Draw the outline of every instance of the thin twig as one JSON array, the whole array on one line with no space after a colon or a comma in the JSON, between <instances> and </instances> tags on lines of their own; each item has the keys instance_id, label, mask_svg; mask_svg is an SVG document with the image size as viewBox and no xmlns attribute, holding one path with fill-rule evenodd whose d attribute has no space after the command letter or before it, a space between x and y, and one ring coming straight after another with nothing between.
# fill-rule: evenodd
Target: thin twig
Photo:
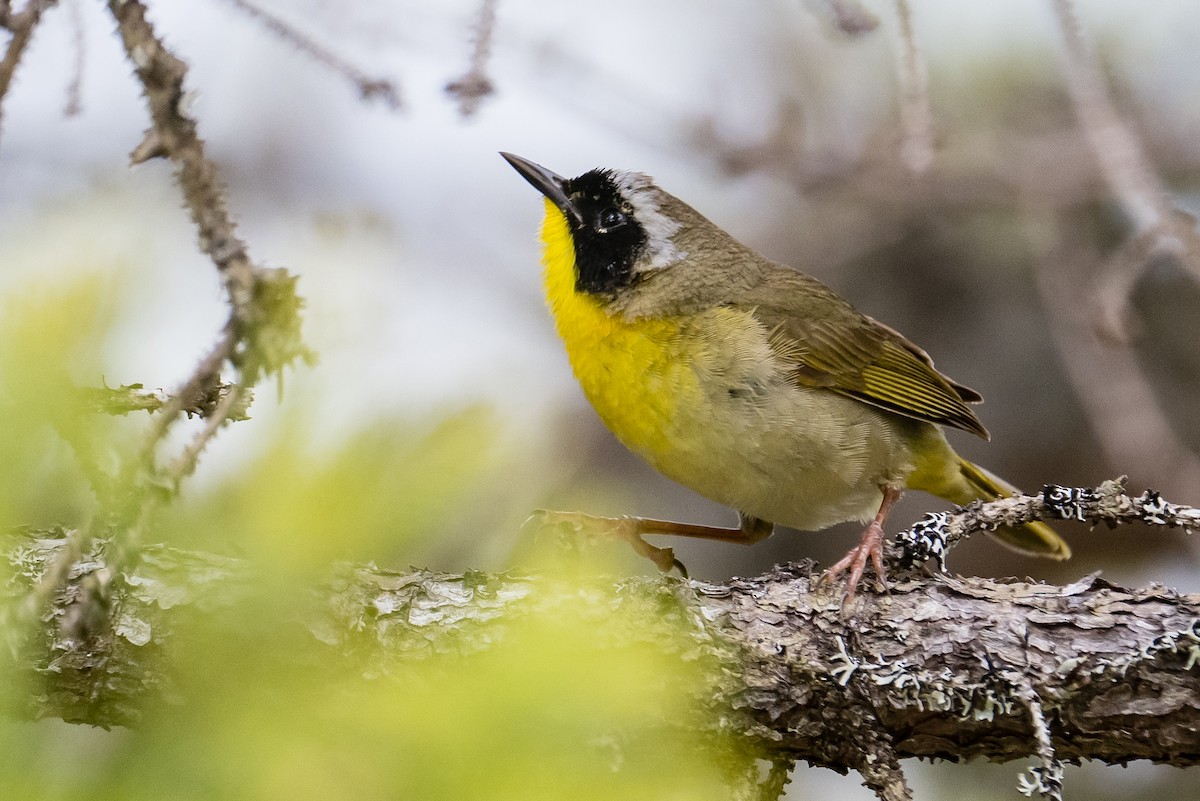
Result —
<instances>
[{"instance_id":1,"label":"thin twig","mask_svg":"<svg viewBox=\"0 0 1200 801\"><path fill-rule=\"evenodd\" d=\"M908 0L895 0L902 46L898 55L898 69L900 116L902 130L901 161L914 173L922 173L928 169L934 157L933 123L928 86L928 74L925 60L917 42L912 23L912 15Z\"/></svg>"},{"instance_id":2,"label":"thin twig","mask_svg":"<svg viewBox=\"0 0 1200 801\"><path fill-rule=\"evenodd\" d=\"M1087 291L1097 270L1092 264L1100 258L1090 253L1069 224L1053 224L1047 242L1035 242L1037 266L1034 271L1035 283L1048 312L1047 319L1066 376L1074 388L1107 463L1130 473L1140 481L1152 482L1171 495L1192 491L1200 484L1200 458L1186 446L1170 424L1167 413L1138 362L1137 353L1118 336L1102 341L1096 336L1097 320ZM1111 276L1115 272L1135 272L1124 265L1101 270ZM1122 259L1128 251L1122 247L1111 259ZM1143 236L1131 241L1131 247L1141 247ZM1124 325L1119 321L1109 325Z\"/></svg>"},{"instance_id":3,"label":"thin twig","mask_svg":"<svg viewBox=\"0 0 1200 801\"><path fill-rule=\"evenodd\" d=\"M233 327L231 319L226 325L217 341L183 385L171 395L167 404L162 408L151 431L145 440L139 461L144 466L152 468L155 461L154 455L158 445L165 437L184 409L194 405L211 393L213 389L220 384L220 369L231 357L235 344L232 332Z\"/></svg>"},{"instance_id":4,"label":"thin twig","mask_svg":"<svg viewBox=\"0 0 1200 801\"><path fill-rule=\"evenodd\" d=\"M1177 210L1171 203L1137 136L1123 121L1112 103L1096 55L1085 40L1071 0L1052 0L1065 45L1065 73L1075 112L1107 184L1131 221L1134 236L1152 237L1151 250L1157 253L1173 253L1196 280L1200 282L1200 239L1191 220ZM1146 262L1130 265L1142 271Z\"/></svg>"},{"instance_id":5,"label":"thin twig","mask_svg":"<svg viewBox=\"0 0 1200 801\"><path fill-rule=\"evenodd\" d=\"M1029 798L1035 794L1050 801L1063 801L1063 764L1057 757L1053 744L1049 723L1046 717L1041 699L1027 678L1018 674L1014 697L1021 701L1030 715L1036 754L1040 764L1019 775L1018 791Z\"/></svg>"},{"instance_id":6,"label":"thin twig","mask_svg":"<svg viewBox=\"0 0 1200 801\"><path fill-rule=\"evenodd\" d=\"M9 3L5 2L3 7L5 26L11 31L12 35L5 50L3 58L0 58L0 125L3 121L3 103L15 72L23 54L44 11L57 0L30 0L21 12L13 14Z\"/></svg>"},{"instance_id":7,"label":"thin twig","mask_svg":"<svg viewBox=\"0 0 1200 801\"><path fill-rule=\"evenodd\" d=\"M185 478L194 472L200 455L217 433L225 424L234 420L238 409L243 407L243 396L248 390L238 384L232 384L224 395L213 413L208 416L206 424L201 431L197 433L180 454L170 465L165 472L165 478L176 486Z\"/></svg>"},{"instance_id":8,"label":"thin twig","mask_svg":"<svg viewBox=\"0 0 1200 801\"><path fill-rule=\"evenodd\" d=\"M226 0L233 6L262 25L269 31L295 47L302 52L355 84L361 97L366 100L379 99L392 110L397 110L402 106L398 88L392 81L381 78L373 78L329 49L319 44L282 19L246 0Z\"/></svg>"},{"instance_id":9,"label":"thin twig","mask_svg":"<svg viewBox=\"0 0 1200 801\"><path fill-rule=\"evenodd\" d=\"M898 535L889 547L892 557L905 564L922 564L930 559L938 559L940 568L945 569L945 557L950 549L973 534L1032 522L1072 519L1094 525L1103 523L1109 526L1137 523L1180 529L1189 534L1200 533L1200 508L1168 502L1157 492L1149 489L1137 496L1128 495L1123 478L1104 482L1096 488L1074 488L1046 484L1038 495L1018 495L987 502L977 501L952 512L927 513L923 519Z\"/></svg>"},{"instance_id":10,"label":"thin twig","mask_svg":"<svg viewBox=\"0 0 1200 801\"><path fill-rule=\"evenodd\" d=\"M128 55L142 84L154 127L165 153L175 165L177 180L183 192L185 203L198 229L200 249L213 260L221 274L235 317L242 323L248 323L251 318L255 268L225 208L224 191L213 164L207 159L195 120L187 112L188 97L185 92L186 64L170 52L157 36L146 16L146 8L140 0L108 0L108 7L115 19Z\"/></svg>"},{"instance_id":11,"label":"thin twig","mask_svg":"<svg viewBox=\"0 0 1200 801\"><path fill-rule=\"evenodd\" d=\"M494 93L494 87L486 72L496 20L496 0L482 0L475 28L472 54L468 71L462 77L447 84L445 91L458 99L460 112L465 117L471 116L476 110L483 99Z\"/></svg>"},{"instance_id":12,"label":"thin twig","mask_svg":"<svg viewBox=\"0 0 1200 801\"><path fill-rule=\"evenodd\" d=\"M1106 180L1130 217L1135 231L1140 232L1159 227L1169 216L1169 205L1150 165L1136 137L1121 120L1110 99L1095 55L1084 38L1071 0L1053 0L1054 9L1064 38L1066 59L1064 63L1067 83L1082 130L1088 139Z\"/></svg>"},{"instance_id":13,"label":"thin twig","mask_svg":"<svg viewBox=\"0 0 1200 801\"><path fill-rule=\"evenodd\" d=\"M79 390L80 400L87 411L104 414L124 416L134 412L155 413L171 403L171 397L161 390L146 390L142 384L131 384L113 388L108 386L83 388ZM181 411L189 417L196 416L206 418L216 413L219 406L235 386L227 383L220 383L212 387L212 391L188 403L181 404ZM244 402L229 412L229 420L236 421L248 419L247 415L248 407Z\"/></svg>"},{"instance_id":14,"label":"thin twig","mask_svg":"<svg viewBox=\"0 0 1200 801\"><path fill-rule=\"evenodd\" d=\"M843 33L853 36L859 36L873 31L878 28L880 21L878 17L857 0L826 0L825 4L831 13L835 25Z\"/></svg>"},{"instance_id":15,"label":"thin twig","mask_svg":"<svg viewBox=\"0 0 1200 801\"><path fill-rule=\"evenodd\" d=\"M72 67L72 76L67 88L67 100L64 110L64 114L69 117L78 115L82 109L82 87L86 57L86 40L84 23L81 9L80 0L69 0L67 5L72 33L72 41L74 57Z\"/></svg>"},{"instance_id":16,"label":"thin twig","mask_svg":"<svg viewBox=\"0 0 1200 801\"><path fill-rule=\"evenodd\" d=\"M782 757L773 760L767 776L758 787L758 794L757 801L779 801L783 798L787 786L790 782L790 775L795 766L795 760Z\"/></svg>"}]
</instances>

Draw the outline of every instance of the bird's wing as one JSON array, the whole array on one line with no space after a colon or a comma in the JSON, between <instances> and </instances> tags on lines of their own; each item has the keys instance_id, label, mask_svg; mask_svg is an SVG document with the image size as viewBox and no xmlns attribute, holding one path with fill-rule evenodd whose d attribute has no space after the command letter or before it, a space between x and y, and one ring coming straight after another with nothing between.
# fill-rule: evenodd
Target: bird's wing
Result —
<instances>
[{"instance_id":1,"label":"bird's wing","mask_svg":"<svg viewBox=\"0 0 1200 801\"><path fill-rule=\"evenodd\" d=\"M936 370L928 354L893 329L864 315L812 278L789 271L791 275L778 279L751 294L751 311L770 333L770 343L777 356L793 366L792 378L801 385L828 389L908 417L962 429L988 440L988 432L967 404L981 402L980 394L954 382Z\"/></svg>"}]
</instances>

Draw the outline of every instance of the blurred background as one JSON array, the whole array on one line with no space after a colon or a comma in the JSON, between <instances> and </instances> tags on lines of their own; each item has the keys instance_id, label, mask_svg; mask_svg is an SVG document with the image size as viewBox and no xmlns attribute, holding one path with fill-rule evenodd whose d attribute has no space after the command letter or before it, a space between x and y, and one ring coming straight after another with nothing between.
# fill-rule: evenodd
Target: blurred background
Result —
<instances>
[{"instance_id":1,"label":"blurred background","mask_svg":"<svg viewBox=\"0 0 1200 801\"><path fill-rule=\"evenodd\" d=\"M229 206L255 260L299 274L307 341L321 361L258 389L250 420L223 431L160 526L176 543L238 553L295 548L309 566L345 559L453 570L521 565L520 523L537 507L730 525L734 514L655 474L608 435L577 389L540 294L540 198L496 153L510 150L568 176L601 166L642 171L768 257L803 269L926 348L947 375L982 392L990 443L951 433L956 449L1022 487L1090 486L1121 474L1180 503L1200 503L1196 395L1200 379L1200 290L1186 258L1126 256L1132 230L1077 122L1064 72L1063 31L1046 0L982 4L911 0L911 25L928 80L932 153L927 168L907 160L901 117L904 43L894 3L763 2L496 3L486 73L495 90L468 116L444 87L467 73L481 5L473 0L345 4L314 0L258 4L367 74L396 82L402 107L362 99L352 81L273 34L235 2L178 0L150 5L161 36L190 66L191 108L229 190ZM47 12L4 100L0 144L0 309L9 322L43 306L89 325L71 376L80 385L176 387L208 348L226 313L215 270L201 254L165 161L127 166L148 122L137 84L103 7L73 0ZM1090 0L1077 10L1115 103L1177 209L1200 212L1200 5L1184 0L1140 4ZM1064 528L1076 555L1064 565L1023 560L980 538L955 551L950 567L963 573L1068 582L1099 569L1110 582L1200 590L1200 551L1179 532ZM68 524L86 515L91 495L69 452L30 444L0 505L5 523ZM814 534L783 532L753 548L670 541L694 577L715 580L760 573L778 561L810 557L828 565L857 540L857 525ZM1089 798L1191 798L1176 771L1137 766L1068 770L1068 792ZM919 799L1011 797L1016 765L909 768ZM856 778L799 769L788 798L871 798ZM914 493L891 517L897 528L944 504ZM64 724L38 724L69 748L96 744ZM107 421L114 443L141 429L145 420ZM876 28L849 33L846 9L876 18ZM614 571L653 569L614 547ZM52 300L91 286L80 311ZM257 526L278 532L259 541L241 535Z\"/></svg>"}]
</instances>

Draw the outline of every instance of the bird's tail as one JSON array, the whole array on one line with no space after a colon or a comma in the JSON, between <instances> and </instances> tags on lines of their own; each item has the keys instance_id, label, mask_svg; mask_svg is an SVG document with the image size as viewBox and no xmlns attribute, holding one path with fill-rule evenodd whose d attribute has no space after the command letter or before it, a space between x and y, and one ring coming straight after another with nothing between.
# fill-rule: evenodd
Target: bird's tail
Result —
<instances>
[{"instance_id":1,"label":"bird's tail","mask_svg":"<svg viewBox=\"0 0 1200 801\"><path fill-rule=\"evenodd\" d=\"M1033 522L1017 527L1005 527L989 533L1010 549L1028 555L1064 560L1071 556L1071 550L1065 541L1049 526L1040 522ZM958 466L962 476L969 488L963 488L961 496L947 499L961 505L977 499L987 501L1018 494L1019 490L1002 479L981 467L958 456Z\"/></svg>"}]
</instances>

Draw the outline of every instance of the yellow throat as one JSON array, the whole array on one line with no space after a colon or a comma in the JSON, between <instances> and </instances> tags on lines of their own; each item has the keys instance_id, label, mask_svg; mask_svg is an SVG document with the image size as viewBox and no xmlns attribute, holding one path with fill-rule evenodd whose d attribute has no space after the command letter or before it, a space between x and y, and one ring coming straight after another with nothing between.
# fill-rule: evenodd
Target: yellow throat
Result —
<instances>
[{"instance_id":1,"label":"yellow throat","mask_svg":"<svg viewBox=\"0 0 1200 801\"><path fill-rule=\"evenodd\" d=\"M695 372L687 367L688 361L681 351L680 320L672 317L652 318L629 321L618 315L609 315L598 298L576 290L575 247L564 215L548 200L542 230L544 249L544 285L548 303L578 382L603 421L622 443L657 465L660 455L670 448L669 433L679 399L693 397L700 391Z\"/></svg>"}]
</instances>

